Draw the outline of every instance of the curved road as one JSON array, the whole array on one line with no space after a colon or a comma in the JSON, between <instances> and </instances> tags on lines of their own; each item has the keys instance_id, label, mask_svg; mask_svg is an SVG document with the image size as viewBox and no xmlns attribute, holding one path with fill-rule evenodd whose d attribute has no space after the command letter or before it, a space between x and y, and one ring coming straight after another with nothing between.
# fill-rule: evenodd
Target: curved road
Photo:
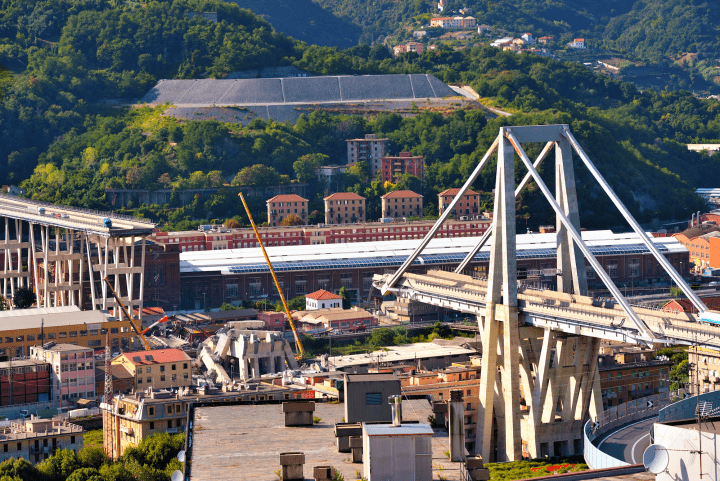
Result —
<instances>
[{"instance_id":1,"label":"curved road","mask_svg":"<svg viewBox=\"0 0 720 481\"><path fill-rule=\"evenodd\" d=\"M653 417L644 420L629 424L611 432L605 434L594 441L594 444L603 452L617 459L623 460L630 464L641 464L644 451L650 444L650 430L652 426L659 418Z\"/></svg>"}]
</instances>

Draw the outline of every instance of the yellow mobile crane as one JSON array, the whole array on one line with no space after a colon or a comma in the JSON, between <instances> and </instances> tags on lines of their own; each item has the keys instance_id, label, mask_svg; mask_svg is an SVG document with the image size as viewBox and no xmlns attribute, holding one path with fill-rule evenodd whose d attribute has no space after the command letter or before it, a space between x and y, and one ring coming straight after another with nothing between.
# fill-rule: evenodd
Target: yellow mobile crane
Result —
<instances>
[{"instance_id":1,"label":"yellow mobile crane","mask_svg":"<svg viewBox=\"0 0 720 481\"><path fill-rule=\"evenodd\" d=\"M298 332L290 312L278 280L264 246L247 204L241 191L238 195L239 195L246 211L255 234L275 283L287 316L295 339L298 351L296 355L296 359L302 359L304 355L304 349Z\"/></svg>"},{"instance_id":2,"label":"yellow mobile crane","mask_svg":"<svg viewBox=\"0 0 720 481\"><path fill-rule=\"evenodd\" d=\"M112 285L108 277L105 277L104 280L122 311L128 319L135 332L144 345L145 350L149 351L152 350L150 346L140 330L137 326L133 318L123 303L115 290Z\"/></svg>"}]
</instances>

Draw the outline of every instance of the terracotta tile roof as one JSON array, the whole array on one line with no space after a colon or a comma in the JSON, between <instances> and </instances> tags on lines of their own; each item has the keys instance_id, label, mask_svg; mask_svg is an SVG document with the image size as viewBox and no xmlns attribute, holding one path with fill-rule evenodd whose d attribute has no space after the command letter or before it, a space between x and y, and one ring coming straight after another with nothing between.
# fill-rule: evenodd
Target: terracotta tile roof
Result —
<instances>
[{"instance_id":1,"label":"terracotta tile roof","mask_svg":"<svg viewBox=\"0 0 720 481\"><path fill-rule=\"evenodd\" d=\"M437 195L442 196L455 196L460 190L460 188L450 188ZM466 195L477 195L478 193L472 190L473 189L468 189L465 194Z\"/></svg>"},{"instance_id":2,"label":"terracotta tile roof","mask_svg":"<svg viewBox=\"0 0 720 481\"><path fill-rule=\"evenodd\" d=\"M413 198L418 197L422 197L422 195L409 190L399 190L397 191L393 191L386 194L381 197L382 199L389 198L407 198L411 197Z\"/></svg>"},{"instance_id":3,"label":"terracotta tile roof","mask_svg":"<svg viewBox=\"0 0 720 481\"><path fill-rule=\"evenodd\" d=\"M268 199L267 202L308 202L308 199L302 198L301 196L294 194L285 194L281 195L277 195L272 198Z\"/></svg>"},{"instance_id":4,"label":"terracotta tile roof","mask_svg":"<svg viewBox=\"0 0 720 481\"><path fill-rule=\"evenodd\" d=\"M148 316L146 315L155 316L164 316L165 312L163 308L159 307L144 307L142 310L143 315ZM133 311L135 317L139 316L139 311L136 307Z\"/></svg>"},{"instance_id":5,"label":"terracotta tile roof","mask_svg":"<svg viewBox=\"0 0 720 481\"><path fill-rule=\"evenodd\" d=\"M684 312L697 313L697 310L688 299L676 299L665 304L663 308L666 311L676 311L681 310ZM701 299L710 310L720 310L720 295L715 297L705 297Z\"/></svg>"},{"instance_id":6,"label":"terracotta tile roof","mask_svg":"<svg viewBox=\"0 0 720 481\"><path fill-rule=\"evenodd\" d=\"M163 350L142 351L122 353L122 355L130 362L135 365L149 365L163 363L185 361L190 361L191 359L186 353L178 349L161 349Z\"/></svg>"},{"instance_id":7,"label":"terracotta tile roof","mask_svg":"<svg viewBox=\"0 0 720 481\"><path fill-rule=\"evenodd\" d=\"M693 239L700 236L710 233L720 231L720 227L716 225L710 224L701 224L703 225L691 227L680 233L675 235L683 235L689 239Z\"/></svg>"},{"instance_id":8,"label":"terracotta tile roof","mask_svg":"<svg viewBox=\"0 0 720 481\"><path fill-rule=\"evenodd\" d=\"M365 200L365 198L355 193L351 192L338 192L324 198L324 200Z\"/></svg>"},{"instance_id":9,"label":"terracotta tile roof","mask_svg":"<svg viewBox=\"0 0 720 481\"><path fill-rule=\"evenodd\" d=\"M338 299L342 299L342 297L331 292L322 289L314 292L306 295L305 297L315 300L325 300Z\"/></svg>"}]
</instances>

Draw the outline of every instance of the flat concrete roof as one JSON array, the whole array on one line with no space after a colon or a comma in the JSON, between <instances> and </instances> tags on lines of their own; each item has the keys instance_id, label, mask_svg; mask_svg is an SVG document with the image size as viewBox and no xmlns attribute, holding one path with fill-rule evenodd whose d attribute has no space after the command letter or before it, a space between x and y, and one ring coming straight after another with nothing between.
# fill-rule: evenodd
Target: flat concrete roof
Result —
<instances>
[{"instance_id":1,"label":"flat concrete roof","mask_svg":"<svg viewBox=\"0 0 720 481\"><path fill-rule=\"evenodd\" d=\"M59 327L86 324L96 324L115 321L118 320L107 311L96 310L82 311L74 311L50 313L36 313L37 309L24 309L25 315L8 317L0 317L0 331L5 331L25 329L40 329L44 323L44 328L53 327Z\"/></svg>"},{"instance_id":2,"label":"flat concrete roof","mask_svg":"<svg viewBox=\"0 0 720 481\"><path fill-rule=\"evenodd\" d=\"M32 315L41 315L74 312L80 312L79 306L74 305L67 306L64 306L21 309L15 309L0 311L0 319L10 317L18 317Z\"/></svg>"},{"instance_id":3,"label":"flat concrete roof","mask_svg":"<svg viewBox=\"0 0 720 481\"><path fill-rule=\"evenodd\" d=\"M190 481L257 480L277 481L278 477L274 472L280 468L279 454L287 452L304 452L306 460L304 470L305 479L312 479L313 466L333 466L348 480L358 479L362 476L363 464L351 464L351 454L337 452L334 424L340 422L344 415L344 404L316 403L314 415L321 418L321 422L311 427L285 427L281 404L272 404L196 407L194 413L193 442L190 457L192 469L189 477ZM432 440L434 479L440 474L447 480L460 480L460 463L451 463L442 451L448 450L449 440L446 430L433 433ZM431 407L426 400L403 401L403 421L418 421L425 424L429 415L433 414Z\"/></svg>"}]
</instances>

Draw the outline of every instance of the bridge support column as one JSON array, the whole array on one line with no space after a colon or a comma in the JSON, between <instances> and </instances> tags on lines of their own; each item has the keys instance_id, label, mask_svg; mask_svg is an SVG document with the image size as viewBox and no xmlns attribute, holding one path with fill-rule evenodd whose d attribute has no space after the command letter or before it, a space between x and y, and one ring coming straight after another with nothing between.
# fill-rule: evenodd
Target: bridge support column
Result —
<instances>
[{"instance_id":1,"label":"bridge support column","mask_svg":"<svg viewBox=\"0 0 720 481\"><path fill-rule=\"evenodd\" d=\"M504 401L504 422L498 421L497 459L505 461L513 461L521 458L521 434L519 408L519 367L516 249L514 241L516 234L514 168L514 150L511 143L501 134L498 149L496 188L492 237L492 247L489 270L486 310L484 320L479 320L481 326L483 351L477 433L476 452L487 460L491 459L493 423L493 408L498 366L501 372L502 384L500 393ZM498 341L502 343L502 364L498 363ZM499 340L499 322L502 322L502 336ZM500 438L504 438L504 443L500 444Z\"/></svg>"},{"instance_id":2,"label":"bridge support column","mask_svg":"<svg viewBox=\"0 0 720 481\"><path fill-rule=\"evenodd\" d=\"M600 339L577 336L569 336L546 329L523 326L520 330L522 390L526 397L527 408L523 414L522 435L525 456L536 457L580 454L582 447L582 430L589 411L593 417L593 399L600 399L600 382L597 361Z\"/></svg>"},{"instance_id":3,"label":"bridge support column","mask_svg":"<svg viewBox=\"0 0 720 481\"><path fill-rule=\"evenodd\" d=\"M587 295L587 282L584 258L581 250L571 239L567 229L558 216L556 223L558 244L557 265L559 272L557 279L557 288L558 292L573 293L580 295ZM555 171L556 177L556 200L575 229L579 232L580 228L579 212L572 156L572 147L566 138L557 142L555 147L556 157Z\"/></svg>"}]
</instances>

